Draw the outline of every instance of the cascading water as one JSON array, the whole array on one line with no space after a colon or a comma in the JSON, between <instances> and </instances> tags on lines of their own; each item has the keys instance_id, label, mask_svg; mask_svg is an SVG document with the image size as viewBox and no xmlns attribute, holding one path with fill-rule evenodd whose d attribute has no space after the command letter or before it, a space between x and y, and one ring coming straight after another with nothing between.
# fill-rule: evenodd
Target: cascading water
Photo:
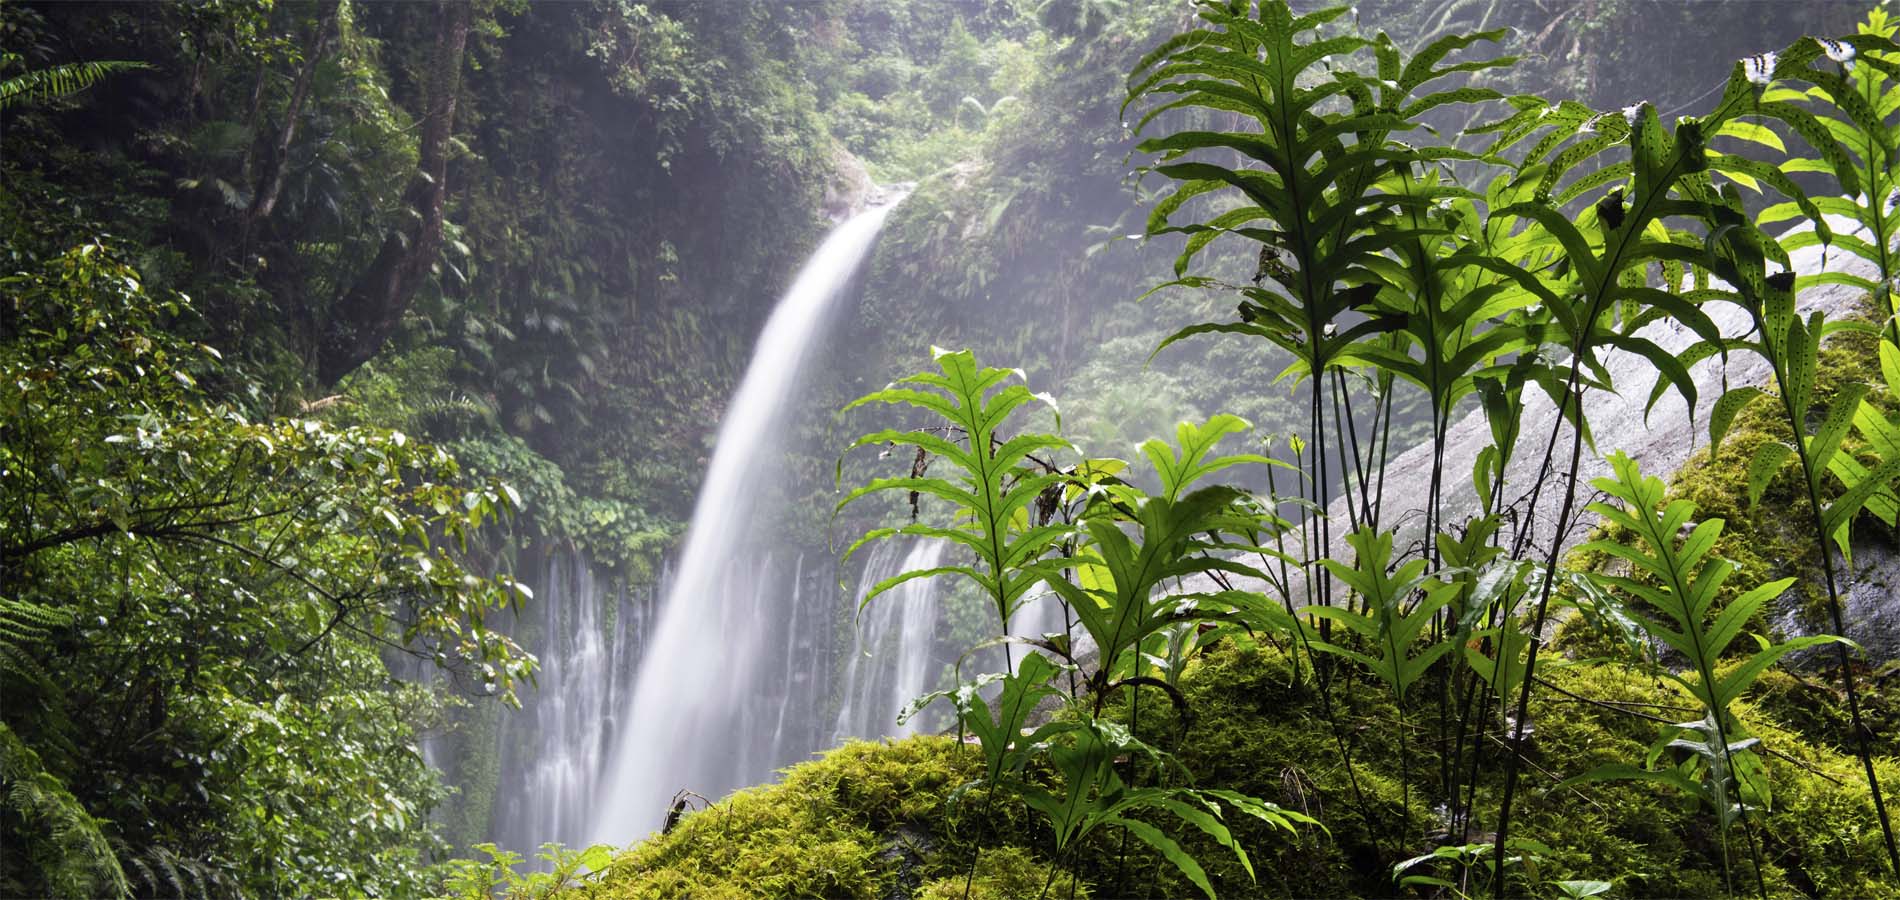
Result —
<instances>
[{"instance_id":1,"label":"cascading water","mask_svg":"<svg viewBox=\"0 0 1900 900\"><path fill-rule=\"evenodd\" d=\"M534 686L521 688L522 710L505 713L499 732L495 808L488 839L531 858L542 842L553 841L582 846L593 817L594 803L614 736L614 717L624 700L646 638L651 596L644 590L630 592L602 582L585 556L555 549L542 560L531 614L517 627L518 637L529 639L541 663Z\"/></svg>"},{"instance_id":2,"label":"cascading water","mask_svg":"<svg viewBox=\"0 0 1900 900\"><path fill-rule=\"evenodd\" d=\"M621 845L661 826L673 794L684 787L712 798L763 778L813 748L822 735L811 725L829 701L816 675L830 666L830 610L805 611L798 592L804 560L773 559L771 536L754 534L750 525L762 515L759 502L780 480L793 403L839 299L872 247L893 202L860 213L835 229L809 259L766 322L743 380L723 419L711 465L696 502L683 553L636 676L599 799L593 837Z\"/></svg>"},{"instance_id":3,"label":"cascading water","mask_svg":"<svg viewBox=\"0 0 1900 900\"><path fill-rule=\"evenodd\" d=\"M862 607L841 687L841 706L833 734L834 742L850 737L909 734L915 732L915 721L900 726L894 721L905 705L928 689L938 664L934 651L938 611L936 578L917 578L900 585ZM854 598L859 604L877 583L901 573L941 566L947 544L941 541L927 540L913 543L905 553L899 541L882 541L869 553Z\"/></svg>"}]
</instances>

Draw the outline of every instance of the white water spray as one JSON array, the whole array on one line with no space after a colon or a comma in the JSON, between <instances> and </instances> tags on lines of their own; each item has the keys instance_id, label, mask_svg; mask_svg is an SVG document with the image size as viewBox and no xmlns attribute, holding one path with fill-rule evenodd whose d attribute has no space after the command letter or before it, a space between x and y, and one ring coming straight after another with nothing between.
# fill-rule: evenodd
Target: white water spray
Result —
<instances>
[{"instance_id":1,"label":"white water spray","mask_svg":"<svg viewBox=\"0 0 1900 900\"><path fill-rule=\"evenodd\" d=\"M739 388L724 416L711 465L698 497L682 557L641 661L598 804L594 837L605 843L626 844L661 826L674 793L682 788L715 798L735 788L767 779L774 768L794 762L817 738L788 734L784 726L810 720L825 699L812 678L831 658L800 659L800 640L811 640L810 612L802 611L798 587L802 562L774 567L769 542L751 534L761 498L780 482L793 403L836 305L872 246L893 202L858 214L834 230L807 262L766 323ZM828 652L829 635L817 635Z\"/></svg>"},{"instance_id":2,"label":"white water spray","mask_svg":"<svg viewBox=\"0 0 1900 900\"><path fill-rule=\"evenodd\" d=\"M915 733L915 721L899 726L895 719L905 706L928 689L936 672L937 579L933 577L908 580L862 607L841 687L842 701L833 736L834 743L851 737L900 736ZM870 551L854 599L860 605L877 583L903 572L935 568L942 564L947 544L943 541L925 540L911 544L906 554L900 541L885 540Z\"/></svg>"}]
</instances>

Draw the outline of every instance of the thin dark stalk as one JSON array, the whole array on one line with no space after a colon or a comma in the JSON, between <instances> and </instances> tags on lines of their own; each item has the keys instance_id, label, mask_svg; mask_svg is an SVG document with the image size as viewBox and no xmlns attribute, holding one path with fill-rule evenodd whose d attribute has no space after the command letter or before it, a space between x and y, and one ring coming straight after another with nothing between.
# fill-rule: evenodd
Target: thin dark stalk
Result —
<instances>
[{"instance_id":1,"label":"thin dark stalk","mask_svg":"<svg viewBox=\"0 0 1900 900\"><path fill-rule=\"evenodd\" d=\"M1360 487L1360 511L1359 520L1376 529L1371 502L1369 458L1361 453L1356 418L1351 401L1351 392L1345 389L1342 377L1336 370L1334 380L1336 403L1335 415L1347 424L1347 437L1350 444L1350 454ZM1343 399L1344 412L1342 417L1337 407ZM1367 449L1372 449L1372 443L1369 439ZM1368 425L1376 425L1376 420Z\"/></svg>"},{"instance_id":2,"label":"thin dark stalk","mask_svg":"<svg viewBox=\"0 0 1900 900\"><path fill-rule=\"evenodd\" d=\"M1129 835L1126 828L1123 828L1117 854L1115 881L1117 895L1121 893L1127 856ZM1139 737L1139 687L1131 684L1128 688L1129 726L1130 733ZM1129 754L1127 783L1131 787L1135 786L1138 774L1133 754ZM1135 655L1135 675L1138 679L1141 675L1142 657L1141 649L1138 641L1134 647ZM1104 660L1105 666L1111 661Z\"/></svg>"},{"instance_id":3,"label":"thin dark stalk","mask_svg":"<svg viewBox=\"0 0 1900 900\"><path fill-rule=\"evenodd\" d=\"M1038 900L1046 900L1049 891L1053 884L1059 860L1063 854L1058 854L1057 860L1052 861L1048 868L1048 873L1043 886L1038 895Z\"/></svg>"},{"instance_id":4,"label":"thin dark stalk","mask_svg":"<svg viewBox=\"0 0 1900 900\"><path fill-rule=\"evenodd\" d=\"M1294 622L1301 646L1305 648L1308 657L1313 663L1317 680L1318 661L1314 658L1303 627L1299 625L1298 615L1292 604L1290 585L1290 574L1286 564L1285 541L1285 532L1283 528L1275 527L1273 536L1279 555L1277 560L1280 577L1280 591L1285 609ZM1273 466L1266 466L1270 497L1275 498L1274 513L1278 515L1278 495ZM1297 684L1299 680L1299 656L1296 652L1292 656L1294 665L1293 680Z\"/></svg>"},{"instance_id":5,"label":"thin dark stalk","mask_svg":"<svg viewBox=\"0 0 1900 900\"><path fill-rule=\"evenodd\" d=\"M1871 797L1882 832L1890 866L1896 874L1900 874L1900 852L1873 762L1870 742L1871 730L1863 720L1849 652L1845 643L1835 642L1836 660L1848 703L1856 747L1869 786ZM1801 417L1790 407L1783 367L1776 366L1777 384L1795 434L1794 445L1801 464L1829 598L1829 614L1835 635L1843 635L1845 630L1832 553L1829 549L1816 477L1812 461L1801 433Z\"/></svg>"},{"instance_id":6,"label":"thin dark stalk","mask_svg":"<svg viewBox=\"0 0 1900 900\"><path fill-rule=\"evenodd\" d=\"M1381 519L1385 480L1391 443L1392 404L1390 398L1394 382L1390 374L1381 374L1382 381L1379 405L1383 412L1383 420L1380 430L1380 459L1377 489L1374 495L1373 508L1371 518L1375 524ZM1376 412L1375 420L1379 419Z\"/></svg>"},{"instance_id":7,"label":"thin dark stalk","mask_svg":"<svg viewBox=\"0 0 1900 900\"><path fill-rule=\"evenodd\" d=\"M1342 475L1342 493L1351 528L1356 531L1360 528L1361 519L1360 512L1352 502L1353 465L1349 464L1347 457L1348 441L1343 433L1338 436L1336 452ZM1356 444L1356 433L1349 418L1342 414L1340 375L1335 371L1331 390L1335 423L1335 428L1353 434L1352 444ZM1363 476L1360 483L1362 500L1365 492Z\"/></svg>"},{"instance_id":8,"label":"thin dark stalk","mask_svg":"<svg viewBox=\"0 0 1900 900\"><path fill-rule=\"evenodd\" d=\"M1583 429L1574 427L1569 471L1564 480L1565 490L1550 548L1545 577L1540 586L1539 599L1528 642L1525 674L1518 698L1506 765L1505 786L1501 801L1496 845L1500 854L1508 844L1510 816L1520 769L1521 749L1537 659L1542 643L1542 633L1562 548L1562 535L1574 509L1576 494L1576 483L1583 445ZM1574 401L1580 406L1581 347L1573 358L1568 383L1558 408L1551 440L1553 446L1565 422L1565 409ZM1501 864L1494 880L1496 897L1500 900L1504 897L1508 879ZM1525 527L1519 538L1526 539L1533 526ZM1547 449L1544 465L1549 466L1551 458ZM1531 507L1535 509L1536 495L1534 490Z\"/></svg>"},{"instance_id":9,"label":"thin dark stalk","mask_svg":"<svg viewBox=\"0 0 1900 900\"><path fill-rule=\"evenodd\" d=\"M1471 812L1475 805L1475 794L1478 781L1482 745L1481 737L1491 712L1490 700L1491 694L1487 691L1478 697L1478 678L1467 683L1455 746L1461 754L1468 733L1471 740L1469 765L1464 785L1464 801L1460 803L1455 789L1448 795L1453 805L1451 814L1459 829L1461 843L1469 843ZM1478 704L1476 719L1471 716L1471 706L1475 698ZM1478 728L1473 732L1470 726L1475 721Z\"/></svg>"}]
</instances>

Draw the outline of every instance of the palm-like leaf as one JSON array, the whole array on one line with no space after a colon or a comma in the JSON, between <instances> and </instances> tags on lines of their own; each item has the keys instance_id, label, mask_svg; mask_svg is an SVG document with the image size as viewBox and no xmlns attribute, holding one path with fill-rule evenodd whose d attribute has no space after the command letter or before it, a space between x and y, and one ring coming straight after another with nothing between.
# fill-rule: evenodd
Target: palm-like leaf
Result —
<instances>
[{"instance_id":1,"label":"palm-like leaf","mask_svg":"<svg viewBox=\"0 0 1900 900\"><path fill-rule=\"evenodd\" d=\"M1745 737L1729 709L1767 668L1794 650L1839 640L1831 636L1811 636L1762 647L1726 673L1717 674L1718 661L1766 601L1783 593L1795 580L1788 578L1756 586L1717 611L1713 608L1721 586L1739 567L1711 553L1724 526L1720 518L1694 523L1695 504L1681 499L1666 502L1662 480L1642 475L1636 463L1619 452L1609 459L1616 477L1595 480L1595 485L1618 502L1592 504L1592 510L1637 537L1630 545L1602 539L1584 546L1629 563L1631 575L1591 574L1600 587L1640 600L1667 620L1640 611L1629 614L1649 636L1680 654L1689 664L1689 672L1663 671L1701 704L1704 714L1700 720L1667 727L1650 760L1667 748L1690 750L1691 758L1682 766L1661 769L1619 765L1602 767L1575 780L1641 779L1671 785L1700 796L1715 809L1724 831L1750 806L1765 807L1768 794L1760 764L1751 749L1758 741Z\"/></svg>"},{"instance_id":2,"label":"palm-like leaf","mask_svg":"<svg viewBox=\"0 0 1900 900\"><path fill-rule=\"evenodd\" d=\"M1802 273L1796 287L1819 283L1842 283L1870 291L1887 311L1889 333L1900 339L1900 325L1890 324L1895 313L1894 280L1900 273L1900 255L1894 248L1900 221L1891 204L1898 187L1893 168L1900 155L1900 133L1895 120L1900 111L1900 48L1893 43L1896 26L1884 9L1873 9L1857 34L1835 40L1803 38L1756 64L1763 89L1751 117L1778 120L1790 127L1819 157L1795 158L1765 172L1762 164L1733 166L1741 176L1769 180L1780 174L1776 189L1790 200L1765 209L1756 220L1761 226L1805 216L1816 228L1792 232L1781 239L1782 250L1829 242L1874 264L1874 278L1840 272ZM1792 186L1784 173L1805 172L1830 175L1841 196L1808 199ZM1820 214L1838 215L1859 226L1859 233L1834 235Z\"/></svg>"},{"instance_id":3,"label":"palm-like leaf","mask_svg":"<svg viewBox=\"0 0 1900 900\"><path fill-rule=\"evenodd\" d=\"M1413 650L1439 610L1451 603L1458 586L1427 577L1425 560L1415 559L1393 568L1391 564L1393 534L1363 528L1345 538L1356 552L1353 566L1329 559L1321 561L1327 569L1364 599L1365 611L1329 606L1310 606L1302 612L1336 621L1370 644L1377 656L1339 644L1313 640L1312 647L1358 661L1383 680L1402 706L1408 690L1439 657L1454 648L1452 640L1435 641ZM1424 598L1406 608L1407 599L1423 588Z\"/></svg>"},{"instance_id":4,"label":"palm-like leaf","mask_svg":"<svg viewBox=\"0 0 1900 900\"><path fill-rule=\"evenodd\" d=\"M0 109L33 104L78 93L114 74L148 68L145 63L133 61L110 60L69 63L28 71L0 81Z\"/></svg>"},{"instance_id":5,"label":"palm-like leaf","mask_svg":"<svg viewBox=\"0 0 1900 900\"><path fill-rule=\"evenodd\" d=\"M1144 640L1174 621L1184 599L1156 590L1164 581L1216 570L1257 576L1250 567L1200 552L1216 548L1200 536L1222 529L1235 515L1234 508L1242 493L1229 487L1206 487L1190 493L1174 502L1165 497L1149 497L1129 517L1113 503L1097 503L1085 515L1083 525L1092 542L1073 559L1044 561L1034 568L1066 603L1100 651L1101 667L1094 677L1099 691L1106 689L1128 655ZM1124 519L1132 518L1136 538L1123 531Z\"/></svg>"},{"instance_id":6,"label":"palm-like leaf","mask_svg":"<svg viewBox=\"0 0 1900 900\"><path fill-rule=\"evenodd\" d=\"M1392 210L1434 201L1425 193L1384 190L1381 180L1394 165L1469 156L1447 148L1419 150L1389 140L1390 133L1417 127L1411 117L1435 106L1495 98L1494 91L1466 88L1414 97L1418 88L1449 74L1511 64L1510 57L1436 67L1449 54L1501 33L1448 36L1432 43L1407 63L1384 34L1375 41L1355 36L1320 38L1314 31L1348 11L1340 6L1296 18L1283 2L1261 3L1257 20L1246 15L1244 5L1205 2L1199 13L1208 26L1174 38L1141 60L1131 81L1127 106L1148 98L1173 97L1148 108L1136 126L1137 133L1168 111L1198 106L1240 114L1258 126L1258 132L1185 131L1145 140L1139 149L1162 156L1152 170L1182 184L1157 206L1149 219L1149 234L1184 233L1190 237L1175 267L1180 284L1205 284L1186 274L1195 256L1222 234L1236 234L1261 243L1265 286L1243 288L1242 322L1192 325L1163 344L1194 334L1218 332L1253 334L1288 349L1306 372L1321 372L1358 339L1397 324L1388 318L1341 321L1347 312L1368 306L1379 279L1363 265L1417 230L1392 220ZM1191 198L1230 188L1238 190L1245 204L1200 221L1176 225L1170 221ZM1316 74L1322 65L1365 49L1375 51L1380 77L1372 80L1349 72ZM1204 149L1237 153L1250 167L1238 169L1185 158Z\"/></svg>"}]
</instances>

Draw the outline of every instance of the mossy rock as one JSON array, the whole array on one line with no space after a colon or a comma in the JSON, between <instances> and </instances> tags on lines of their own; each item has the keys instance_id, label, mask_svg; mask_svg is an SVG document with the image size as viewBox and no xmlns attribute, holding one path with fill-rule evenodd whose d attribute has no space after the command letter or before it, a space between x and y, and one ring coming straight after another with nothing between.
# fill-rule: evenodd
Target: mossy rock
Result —
<instances>
[{"instance_id":1,"label":"mossy rock","mask_svg":"<svg viewBox=\"0 0 1900 900\"><path fill-rule=\"evenodd\" d=\"M1191 897L1201 892L1147 846L1105 828L1083 842L1061 866L1051 868L1048 831L1013 798L1000 793L987 820L984 791L966 787L981 771L976 751L942 736L881 743L853 742L787 771L780 784L743 791L685 818L674 830L625 851L587 894L600 897L963 897L1010 897L1067 897L1072 878L1076 896ZM1487 840L1505 762L1502 741L1486 741L1471 835L1445 835L1439 798L1436 711L1415 700L1402 723L1383 689L1340 671L1324 698L1303 656L1299 670L1283 650L1230 639L1193 662L1179 685L1194 714L1184 727L1166 703L1143 711L1139 731L1152 742L1174 751L1196 786L1235 789L1316 817L1324 826L1291 833L1239 815L1228 821L1250 856L1255 875L1199 831L1157 819L1200 862L1220 897L1395 896L1394 864L1443 844ZM1614 882L1614 896L1712 897L1755 893L1743 832L1731 830L1727 847L1711 813L1669 789L1638 782L1562 783L1608 763L1641 763L1662 722L1690 719L1693 701L1670 683L1619 665L1572 665L1545 670L1550 687L1536 693L1513 833L1545 845L1534 866L1516 870L1513 892L1544 896L1553 880L1590 879ZM1763 879L1770 897L1872 897L1890 890L1869 794L1855 758L1803 734L1811 726L1783 717L1815 703L1826 709L1833 699L1772 676L1736 710L1749 734L1763 741L1774 807L1755 829L1764 860ZM1890 758L1879 762L1882 781L1900 785L1900 767Z\"/></svg>"},{"instance_id":2,"label":"mossy rock","mask_svg":"<svg viewBox=\"0 0 1900 900\"><path fill-rule=\"evenodd\" d=\"M848 743L813 761L788 768L781 782L736 793L682 819L671 832L651 838L620 855L602 878L582 889L587 896L605 898L687 897L700 898L819 897L864 898L908 897L953 878L960 897L972 845L994 843L994 832L976 825L985 796L981 790L957 790L975 780L982 766L972 751L945 737L919 736L897 741ZM971 896L1011 897L1023 883L1034 881L1033 895L1050 878L1049 870L1026 850L1004 846L982 853ZM1021 826L1020 819L1004 813L996 816L997 832Z\"/></svg>"},{"instance_id":3,"label":"mossy rock","mask_svg":"<svg viewBox=\"0 0 1900 900\"><path fill-rule=\"evenodd\" d=\"M1072 874L1047 866L1022 848L1003 846L980 854L970 876L954 876L934 879L913 896L918 900L1013 900L1019 898L1042 897L1084 900L1090 896L1087 888L1078 882Z\"/></svg>"}]
</instances>

